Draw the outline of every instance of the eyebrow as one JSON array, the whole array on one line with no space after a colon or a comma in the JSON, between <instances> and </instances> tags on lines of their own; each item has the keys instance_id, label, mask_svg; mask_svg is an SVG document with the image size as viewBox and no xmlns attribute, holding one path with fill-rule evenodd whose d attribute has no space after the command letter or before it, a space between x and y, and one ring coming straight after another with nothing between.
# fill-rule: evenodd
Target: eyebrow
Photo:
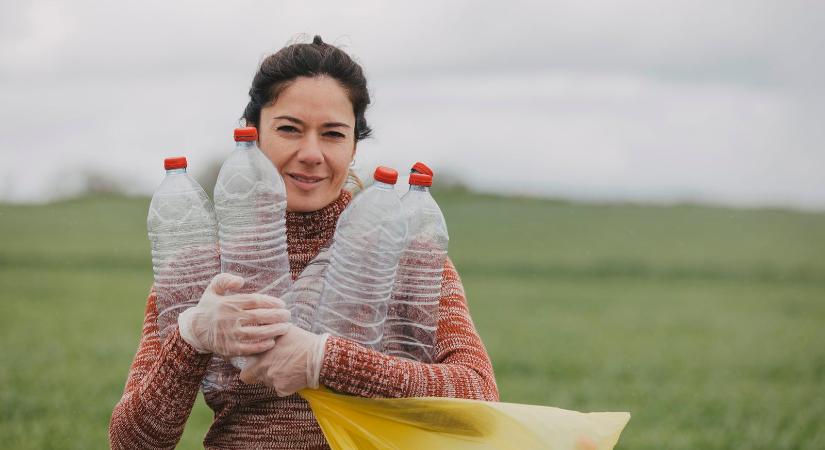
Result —
<instances>
[{"instance_id":1,"label":"eyebrow","mask_svg":"<svg viewBox=\"0 0 825 450\"><path fill-rule=\"evenodd\" d=\"M321 125L324 128L333 128L338 127L351 128L351 126L347 124L340 122L327 122ZM303 121L295 117L287 115L282 115L273 118L276 119L281 119L289 121L300 125L304 125Z\"/></svg>"}]
</instances>

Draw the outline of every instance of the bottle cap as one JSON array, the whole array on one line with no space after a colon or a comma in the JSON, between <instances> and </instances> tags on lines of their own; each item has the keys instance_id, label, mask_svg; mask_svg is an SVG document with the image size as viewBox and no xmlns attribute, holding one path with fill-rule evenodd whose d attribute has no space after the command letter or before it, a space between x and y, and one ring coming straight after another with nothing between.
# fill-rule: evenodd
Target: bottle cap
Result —
<instances>
[{"instance_id":1,"label":"bottle cap","mask_svg":"<svg viewBox=\"0 0 825 450\"><path fill-rule=\"evenodd\" d=\"M398 175L397 171L388 167L380 166L375 169L374 175L374 180L385 183L394 185L397 181Z\"/></svg>"},{"instance_id":2,"label":"bottle cap","mask_svg":"<svg viewBox=\"0 0 825 450\"><path fill-rule=\"evenodd\" d=\"M421 162L416 162L412 167L412 171L415 172L428 175L432 177L435 176L433 172L428 166Z\"/></svg>"},{"instance_id":3,"label":"bottle cap","mask_svg":"<svg viewBox=\"0 0 825 450\"><path fill-rule=\"evenodd\" d=\"M164 159L164 164L165 170L171 170L176 169L187 168L187 161L186 157L172 157Z\"/></svg>"},{"instance_id":4,"label":"bottle cap","mask_svg":"<svg viewBox=\"0 0 825 450\"><path fill-rule=\"evenodd\" d=\"M429 175L421 173L413 173L409 175L409 184L417 186L432 186L432 177Z\"/></svg>"},{"instance_id":5,"label":"bottle cap","mask_svg":"<svg viewBox=\"0 0 825 450\"><path fill-rule=\"evenodd\" d=\"M255 127L245 127L241 128L236 128L234 131L234 138L236 142L241 141L247 142L252 141L256 141L258 137L257 130Z\"/></svg>"}]
</instances>

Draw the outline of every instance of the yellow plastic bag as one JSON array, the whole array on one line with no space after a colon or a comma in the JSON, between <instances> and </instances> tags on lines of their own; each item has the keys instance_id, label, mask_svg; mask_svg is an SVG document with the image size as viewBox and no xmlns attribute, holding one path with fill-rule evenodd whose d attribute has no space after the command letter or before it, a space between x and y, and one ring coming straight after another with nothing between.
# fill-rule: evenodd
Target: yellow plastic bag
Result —
<instances>
[{"instance_id":1,"label":"yellow plastic bag","mask_svg":"<svg viewBox=\"0 0 825 450\"><path fill-rule=\"evenodd\" d=\"M299 392L309 403L332 449L337 450L364 449L426 449L430 450L449 449L499 449L608 450L613 448L630 417L628 412L583 413L550 407L446 398L371 399L337 394L325 389L314 390L306 389Z\"/></svg>"}]
</instances>

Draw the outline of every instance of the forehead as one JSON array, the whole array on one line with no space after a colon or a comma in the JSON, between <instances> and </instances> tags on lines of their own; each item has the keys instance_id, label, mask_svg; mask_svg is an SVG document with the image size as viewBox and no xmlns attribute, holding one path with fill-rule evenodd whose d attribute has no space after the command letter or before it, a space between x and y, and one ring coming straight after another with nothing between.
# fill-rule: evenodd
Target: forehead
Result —
<instances>
[{"instance_id":1,"label":"forehead","mask_svg":"<svg viewBox=\"0 0 825 450\"><path fill-rule=\"evenodd\" d=\"M276 117L280 115L290 115L305 121L337 121L347 123L351 125L355 122L353 108L346 91L335 79L325 76L318 77L299 77L283 90L281 92L274 103L266 107L261 111L272 117Z\"/></svg>"}]
</instances>

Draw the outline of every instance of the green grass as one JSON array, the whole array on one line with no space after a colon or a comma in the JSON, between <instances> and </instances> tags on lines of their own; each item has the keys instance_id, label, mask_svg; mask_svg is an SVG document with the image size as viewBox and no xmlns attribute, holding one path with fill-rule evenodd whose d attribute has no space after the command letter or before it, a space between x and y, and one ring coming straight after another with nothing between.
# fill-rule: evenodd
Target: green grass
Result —
<instances>
[{"instance_id":1,"label":"green grass","mask_svg":"<svg viewBox=\"0 0 825 450\"><path fill-rule=\"evenodd\" d=\"M520 198L501 198L449 191L436 193L451 228L451 255L463 277L474 319L493 360L503 400L587 411L630 411L633 415L617 449L825 449L825 215L773 210L739 210L693 206L588 205ZM38 206L0 205L0 284L3 310L0 317L0 449L105 448L109 414L120 395L139 336L145 297L151 281L149 247L145 235L146 198L95 197ZM211 419L211 413L199 398L179 448L198 448Z\"/></svg>"}]
</instances>

